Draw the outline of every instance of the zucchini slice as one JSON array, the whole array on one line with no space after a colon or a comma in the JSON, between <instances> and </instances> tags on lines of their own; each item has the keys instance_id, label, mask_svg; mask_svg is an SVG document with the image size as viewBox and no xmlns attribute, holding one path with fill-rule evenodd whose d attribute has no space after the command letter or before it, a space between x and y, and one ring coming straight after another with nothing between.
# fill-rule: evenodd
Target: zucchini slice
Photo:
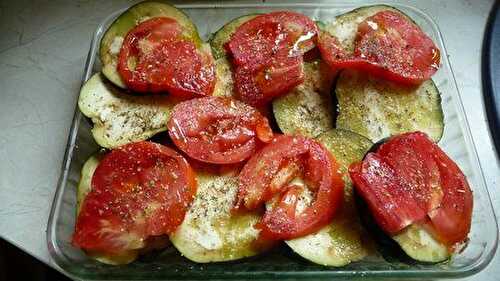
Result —
<instances>
[{"instance_id":1,"label":"zucchini slice","mask_svg":"<svg viewBox=\"0 0 500 281\"><path fill-rule=\"evenodd\" d=\"M404 229L402 232L392 237L406 254L413 259L418 261L432 263L442 262L451 257L447 247L436 240L425 230L420 226L413 224Z\"/></svg>"},{"instance_id":2,"label":"zucchini slice","mask_svg":"<svg viewBox=\"0 0 500 281\"><path fill-rule=\"evenodd\" d=\"M76 215L78 216L82 203L84 199L91 190L91 180L95 170L103 156L102 154L93 154L84 164L81 173L81 177L77 189L77 209ZM116 265L127 264L134 261L137 257L140 251L134 250L132 251L128 251L122 254L118 255L114 255L99 253L100 252L88 251L86 252L89 257L103 263L112 265Z\"/></svg>"},{"instance_id":3,"label":"zucchini slice","mask_svg":"<svg viewBox=\"0 0 500 281\"><path fill-rule=\"evenodd\" d=\"M444 261L450 258L452 253L447 246L438 241L422 226L416 223L410 225L399 232L398 234L391 236L385 233L378 225L365 201L357 194L354 200L358 208L363 225L369 230L373 237L380 245L379 249L383 256L397 259L404 262L413 262L412 260L428 263L435 263ZM366 153L375 152L386 141L382 140L373 145Z\"/></svg>"},{"instance_id":4,"label":"zucchini slice","mask_svg":"<svg viewBox=\"0 0 500 281\"><path fill-rule=\"evenodd\" d=\"M126 87L116 69L117 65L117 59L123 40L129 31L141 22L154 17L167 17L175 19L183 28L185 37L189 40L200 46L202 42L197 31L196 27L188 17L188 16L178 9L170 5L165 1L158 0L154 1L145 1L135 5L130 8L118 17L110 26L101 39L99 54L102 65L102 72L105 76L109 80L119 87L125 88Z\"/></svg>"},{"instance_id":5,"label":"zucchini slice","mask_svg":"<svg viewBox=\"0 0 500 281\"><path fill-rule=\"evenodd\" d=\"M220 173L210 172L206 171L197 171L198 188L196 197L182 223L174 233L170 235L170 240L182 255L192 261L200 263L217 262L235 260L255 255L267 248L264 244L257 243L259 232L254 226L260 219L260 215L256 213L232 214L231 209L235 201L238 187L238 177L235 171Z\"/></svg>"},{"instance_id":6,"label":"zucchini slice","mask_svg":"<svg viewBox=\"0 0 500 281\"><path fill-rule=\"evenodd\" d=\"M77 216L80 210L81 206L84 199L91 190L91 181L95 170L102 159L103 155L99 153L96 153L89 158L84 164L81 171L81 177L77 189Z\"/></svg>"},{"instance_id":7,"label":"zucchini slice","mask_svg":"<svg viewBox=\"0 0 500 281\"><path fill-rule=\"evenodd\" d=\"M148 139L157 133L168 130L166 126L170 112L177 101L172 97L163 95L145 96L137 96L131 95L105 81L99 72L90 78L84 85L81 90L78 104L80 109L83 114L91 119L93 124L92 133L95 140L100 146L107 148L115 148L126 143Z\"/></svg>"},{"instance_id":8,"label":"zucchini slice","mask_svg":"<svg viewBox=\"0 0 500 281\"><path fill-rule=\"evenodd\" d=\"M363 226L365 226L377 244L377 250L387 261L395 261L412 264L416 262L431 263L436 263L445 261L451 257L452 253L445 245L434 239L432 235L423 227L417 224L413 224L407 227L395 235L391 236L387 234L379 227L364 200L356 195L355 199Z\"/></svg>"},{"instance_id":9,"label":"zucchini slice","mask_svg":"<svg viewBox=\"0 0 500 281\"><path fill-rule=\"evenodd\" d=\"M226 51L223 45L230 40L230 38L239 26L257 16L257 14L251 14L236 18L226 24L213 34L209 41L212 48L212 54L216 60L226 56Z\"/></svg>"},{"instance_id":10,"label":"zucchini slice","mask_svg":"<svg viewBox=\"0 0 500 281\"><path fill-rule=\"evenodd\" d=\"M426 133L437 143L440 139L444 129L443 112L441 106L441 99L439 91L432 80L428 80L416 87L408 87L399 85L369 76L360 72L343 70L338 78L335 91L338 104L338 114L336 122L337 127L352 131L367 137L374 142L393 135L413 131L421 131Z\"/></svg>"},{"instance_id":11,"label":"zucchini slice","mask_svg":"<svg viewBox=\"0 0 500 281\"><path fill-rule=\"evenodd\" d=\"M331 92L334 75L326 65L320 61L314 61L309 63L304 63L305 81L301 84L293 89L290 93L275 99L272 104L275 118L279 127L284 134L299 134L313 138L326 131L334 128L334 109L330 91Z\"/></svg>"},{"instance_id":12,"label":"zucchini slice","mask_svg":"<svg viewBox=\"0 0 500 281\"><path fill-rule=\"evenodd\" d=\"M367 18L372 16L379 12L388 10L400 13L409 18L400 11L390 6L384 5L375 5L369 6L361 7L346 13L338 16L331 22L322 23L320 26L322 30L327 32L336 37L339 43L343 49L347 51L352 53L354 50L354 42L358 29L358 25L362 22Z\"/></svg>"},{"instance_id":13,"label":"zucchini slice","mask_svg":"<svg viewBox=\"0 0 500 281\"><path fill-rule=\"evenodd\" d=\"M353 196L352 184L347 173L348 165L353 162L361 160L368 149L372 146L372 142L364 137L349 131L337 129L333 129L322 134L317 138L334 156L338 163L341 171L344 175L345 188L344 189L345 194L342 208L331 223L320 230L316 233L302 237L287 241L286 242L297 254L317 264L328 266L343 266L352 262L360 260L372 252L371 240L366 239L367 234L362 227L357 212ZM305 194L300 199L306 203L311 200L310 195Z\"/></svg>"}]
</instances>

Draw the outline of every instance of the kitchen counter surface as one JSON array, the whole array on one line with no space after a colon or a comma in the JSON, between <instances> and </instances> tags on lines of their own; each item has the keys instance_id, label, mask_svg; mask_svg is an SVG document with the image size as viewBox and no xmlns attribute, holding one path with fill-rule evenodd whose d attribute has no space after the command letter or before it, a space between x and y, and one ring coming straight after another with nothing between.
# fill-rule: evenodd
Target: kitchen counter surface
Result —
<instances>
[{"instance_id":1,"label":"kitchen counter surface","mask_svg":"<svg viewBox=\"0 0 500 281\"><path fill-rule=\"evenodd\" d=\"M133 3L129 1L29 1L0 1L0 129L0 191L0 236L42 261L51 265L46 243L46 228L48 216L60 170L69 130L81 82L84 64L92 35L99 22L112 12ZM482 39L488 13L492 5L493 0L471 1L411 1L407 4L420 8L434 19L442 31L452 67L455 73L460 94L464 104L467 117L496 212L500 215L500 167L490 138L483 106L480 75L480 59ZM485 270L466 280L496 280L500 274L500 256L497 251L495 258ZM373 1L354 1L361 5Z\"/></svg>"}]
</instances>

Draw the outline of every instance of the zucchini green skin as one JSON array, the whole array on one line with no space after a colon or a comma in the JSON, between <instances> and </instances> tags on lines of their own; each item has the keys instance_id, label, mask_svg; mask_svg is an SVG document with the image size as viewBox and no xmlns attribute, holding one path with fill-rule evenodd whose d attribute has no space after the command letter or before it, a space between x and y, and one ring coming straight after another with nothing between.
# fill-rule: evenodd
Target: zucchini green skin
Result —
<instances>
[{"instance_id":1,"label":"zucchini green skin","mask_svg":"<svg viewBox=\"0 0 500 281\"><path fill-rule=\"evenodd\" d=\"M216 60L223 57L227 55L224 45L229 41L232 35L240 25L258 16L258 14L251 14L249 15L245 15L234 19L227 23L217 31L213 35L210 39L209 42L212 48L212 54Z\"/></svg>"},{"instance_id":2,"label":"zucchini green skin","mask_svg":"<svg viewBox=\"0 0 500 281\"><path fill-rule=\"evenodd\" d=\"M110 26L101 39L99 54L102 65L102 73L112 82L116 85L122 88L126 88L117 70L117 59L122 42L125 37L130 30L143 21L155 17L167 17L175 19L183 28L184 36L189 40L200 46L202 42L200 38L196 27L188 17L180 10L169 4L166 1L156 0L154 1L144 1L133 6L119 16Z\"/></svg>"},{"instance_id":3,"label":"zucchini green skin","mask_svg":"<svg viewBox=\"0 0 500 281\"><path fill-rule=\"evenodd\" d=\"M178 101L174 97L162 95L148 96L147 95L139 96L130 95L123 90L115 87L105 80L99 72L90 78L83 86L80 93L78 104L80 110L86 117L90 118L93 124L92 133L95 140L100 146L107 148L115 148L124 144L147 139L160 132L167 130L167 124L171 110Z\"/></svg>"},{"instance_id":4,"label":"zucchini green skin","mask_svg":"<svg viewBox=\"0 0 500 281\"><path fill-rule=\"evenodd\" d=\"M352 184L347 173L348 165L354 162L360 161L368 150L372 145L371 141L364 137L349 131L337 129L333 129L322 134L317 138L334 156L339 165L341 171L344 175L343 179L345 184L344 191L344 200L342 208L331 223L320 230L316 233L295 239L286 242L297 254L315 263L326 266L343 266L355 261L359 261L373 251L373 248L370 240L366 238L367 234L361 225L354 202Z\"/></svg>"},{"instance_id":5,"label":"zucchini green skin","mask_svg":"<svg viewBox=\"0 0 500 281\"><path fill-rule=\"evenodd\" d=\"M274 116L281 131L286 134L299 134L305 136L314 138L320 134L334 128L334 108L331 93L334 75L326 64L321 61L315 61L313 62L304 64L305 79L303 83L294 88L291 92L274 100L272 104Z\"/></svg>"},{"instance_id":6,"label":"zucchini green skin","mask_svg":"<svg viewBox=\"0 0 500 281\"><path fill-rule=\"evenodd\" d=\"M261 219L260 214L255 212L236 214L230 212L234 204L238 187L237 171L229 171L223 174L205 170L197 170L197 177L198 187L196 197L182 223L175 232L170 235L170 239L173 244L182 255L192 261L199 263L230 261L256 255L271 246L264 243L256 243L260 232L254 227Z\"/></svg>"},{"instance_id":7,"label":"zucchini green skin","mask_svg":"<svg viewBox=\"0 0 500 281\"><path fill-rule=\"evenodd\" d=\"M337 127L352 131L367 137L375 142L390 136L406 132L421 131L427 134L437 143L441 138L444 128L444 120L440 94L437 88L432 80L428 80L416 87L406 87L372 77L363 73L350 70L345 70L340 73L336 86L335 92L338 105L338 114L336 122Z\"/></svg>"},{"instance_id":8,"label":"zucchini green skin","mask_svg":"<svg viewBox=\"0 0 500 281\"><path fill-rule=\"evenodd\" d=\"M77 189L77 209L76 216L78 217L80 211L81 205L83 201L91 189L91 182L94 172L97 167L103 156L103 155L98 153L91 156L84 164L81 173L81 177ZM122 254L117 255L113 255L101 253L93 251L87 251L86 253L89 257L98 261L102 263L113 265L119 265L126 264L130 263L136 259L139 253L136 249L132 251L128 251Z\"/></svg>"}]
</instances>

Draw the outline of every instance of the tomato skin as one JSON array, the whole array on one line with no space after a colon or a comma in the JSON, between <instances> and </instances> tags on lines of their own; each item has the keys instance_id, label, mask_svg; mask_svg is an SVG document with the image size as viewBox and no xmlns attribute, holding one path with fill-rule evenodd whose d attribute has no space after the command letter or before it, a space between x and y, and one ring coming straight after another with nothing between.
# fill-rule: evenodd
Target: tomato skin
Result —
<instances>
[{"instance_id":1,"label":"tomato skin","mask_svg":"<svg viewBox=\"0 0 500 281\"><path fill-rule=\"evenodd\" d=\"M195 174L185 159L175 151L161 145L149 142L138 142L125 145L108 153L99 164L94 173L91 184L92 188L84 200L78 216L72 241L74 245L83 249L109 253L119 253L144 247L144 241L149 237L167 234L172 232L182 223L185 214L196 193L196 185Z\"/></svg>"},{"instance_id":2,"label":"tomato skin","mask_svg":"<svg viewBox=\"0 0 500 281\"><path fill-rule=\"evenodd\" d=\"M303 64L303 54L310 50L314 47L318 30L315 23L304 15L292 12L274 12L255 17L241 25L231 37L230 41L225 46L231 56L234 69L235 90L239 99L254 106L260 106L269 102L275 97L286 93L304 81Z\"/></svg>"},{"instance_id":3,"label":"tomato skin","mask_svg":"<svg viewBox=\"0 0 500 281\"><path fill-rule=\"evenodd\" d=\"M388 233L392 235L397 233L405 227L413 223L425 224L436 239L448 246L464 241L469 233L472 213L472 193L464 175L456 164L435 144L424 133L414 132L393 137L378 148L376 152L369 153L362 162L351 165L349 171L350 176L358 193L365 199L378 224Z\"/></svg>"},{"instance_id":4,"label":"tomato skin","mask_svg":"<svg viewBox=\"0 0 500 281\"><path fill-rule=\"evenodd\" d=\"M404 84L419 84L428 79L438 70L440 61L439 49L435 46L432 40L416 25L400 14L392 11L381 11L359 24L353 54L349 54L342 49L335 38L324 32L320 34L318 44L322 55L326 62L334 69L343 68L348 68L362 70L382 78Z\"/></svg>"},{"instance_id":5,"label":"tomato skin","mask_svg":"<svg viewBox=\"0 0 500 281\"><path fill-rule=\"evenodd\" d=\"M382 11L369 18L359 25L354 54L357 57L361 57L375 65L380 66L381 74L394 81L399 82L407 82L413 84L418 84L428 79L436 72L439 67L440 57L439 50L434 44L432 40L417 26L409 20L400 14L392 11Z\"/></svg>"},{"instance_id":6,"label":"tomato skin","mask_svg":"<svg viewBox=\"0 0 500 281\"><path fill-rule=\"evenodd\" d=\"M436 160L440 171L443 189L443 198L440 207L433 210L428 214L440 241L448 245L452 245L464 241L470 231L472 217L473 201L473 195L471 190L465 177L458 166L442 151L439 148L436 152Z\"/></svg>"},{"instance_id":7,"label":"tomato skin","mask_svg":"<svg viewBox=\"0 0 500 281\"><path fill-rule=\"evenodd\" d=\"M144 93L149 92L156 93L167 92L173 95L185 98L208 95L213 92L215 85L215 69L213 59L210 54L197 49L194 43L186 39L182 33L182 28L174 19L163 17L158 17L144 21L130 31L125 38L119 53L117 69L127 87L135 92ZM134 63L133 70L129 65Z\"/></svg>"},{"instance_id":8,"label":"tomato skin","mask_svg":"<svg viewBox=\"0 0 500 281\"><path fill-rule=\"evenodd\" d=\"M293 50L303 53L313 48L318 30L316 24L308 17L298 13L287 11L278 11L257 16L241 25L231 37L230 41L227 43L226 48L232 56L233 62L236 66L259 66L266 63L275 53L282 49Z\"/></svg>"},{"instance_id":9,"label":"tomato skin","mask_svg":"<svg viewBox=\"0 0 500 281\"><path fill-rule=\"evenodd\" d=\"M314 140L299 136L291 136L281 135L275 137L271 143L266 146L249 160L240 173L236 209L254 209L258 208L278 194L283 193L275 206L267 210L260 224L261 234L266 239L276 240L285 239L291 239L309 234L319 229L331 221L336 211L340 206L343 199L343 190L344 184L336 162L328 150ZM300 187L287 184L293 179L301 174L308 186L316 192L316 200L302 212L297 215L295 209Z\"/></svg>"},{"instance_id":10,"label":"tomato skin","mask_svg":"<svg viewBox=\"0 0 500 281\"><path fill-rule=\"evenodd\" d=\"M263 64L259 69L251 70L244 66L237 67L234 73L235 85L235 90L239 99L253 106L261 106L267 103L276 97L288 92L304 81L303 61L301 56L295 55L294 56L282 55L285 58L279 58L273 57L268 64Z\"/></svg>"},{"instance_id":11,"label":"tomato skin","mask_svg":"<svg viewBox=\"0 0 500 281\"><path fill-rule=\"evenodd\" d=\"M360 61L355 59L352 55L346 52L341 46L336 37L333 36L326 32L320 32L318 38L318 48L320 52L321 57L327 62L329 66L335 70L343 68L350 68L354 65Z\"/></svg>"},{"instance_id":12,"label":"tomato skin","mask_svg":"<svg viewBox=\"0 0 500 281\"><path fill-rule=\"evenodd\" d=\"M412 198L422 210L426 211L433 210L439 207L443 197L443 192L440 181L440 173L435 158L436 151L435 146L425 135L418 133L406 134L394 137L388 142L380 146L377 152L378 155L384 159L384 162L391 166L395 173L399 175L405 175L401 183L407 191L413 194Z\"/></svg>"},{"instance_id":13,"label":"tomato skin","mask_svg":"<svg viewBox=\"0 0 500 281\"><path fill-rule=\"evenodd\" d=\"M185 101L174 106L168 125L169 134L175 145L191 157L202 162L221 164L228 164L237 163L245 160L253 154L259 144L271 141L273 133L266 118L256 109L232 98L214 97L207 97Z\"/></svg>"},{"instance_id":14,"label":"tomato skin","mask_svg":"<svg viewBox=\"0 0 500 281\"><path fill-rule=\"evenodd\" d=\"M394 171L391 166L384 162L382 158L376 154L369 153L362 162L353 164L349 168L350 177L354 184L357 192L366 202L374 218L379 226L388 233L392 235L397 233L414 222L423 220L427 213L421 209L409 193L405 192L397 175Z\"/></svg>"}]
</instances>

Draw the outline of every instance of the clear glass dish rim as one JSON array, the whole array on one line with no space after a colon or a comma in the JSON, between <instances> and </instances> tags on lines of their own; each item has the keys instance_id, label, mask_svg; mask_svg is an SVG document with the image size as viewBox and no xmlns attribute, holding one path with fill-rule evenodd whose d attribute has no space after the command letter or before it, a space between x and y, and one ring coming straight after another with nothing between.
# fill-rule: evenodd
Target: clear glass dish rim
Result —
<instances>
[{"instance_id":1,"label":"clear glass dish rim","mask_svg":"<svg viewBox=\"0 0 500 281\"><path fill-rule=\"evenodd\" d=\"M457 95L454 99L458 117L462 119L460 123L466 146L470 153L472 167L478 178L479 185L483 188L486 195L488 204L487 209L494 219L495 239L490 246L488 252L486 247L477 262L458 269L444 270L371 270L343 270L339 268L329 271L311 271L305 272L269 271L234 273L231 277L236 278L249 277L257 279L268 278L274 274L278 274L282 277L303 279L308 278L326 278L331 277L344 278L348 277L399 278L463 278L477 273L486 267L494 257L498 244L498 225L481 165L479 160L475 143L472 137L469 124L451 65L447 56L442 56L442 62L447 65L448 74L454 89ZM62 273L74 279L83 278L67 271L62 265L67 262L63 260L63 254L56 242L56 220L62 201L62 197L68 176L71 162L75 149L76 139L82 115L76 104L65 151L61 171L49 216L47 227L47 244L53 266ZM362 4L346 2L322 3L312 1L307 3L220 3L188 4L176 4L175 6L181 9L193 9L216 8L224 9L231 8L337 8L361 7L368 5L389 5L397 8L399 7L410 10L431 23L437 34L437 39L442 47L445 54L447 53L445 43L441 31L435 21L420 9L409 5L397 3L368 3ZM128 7L124 7L112 13L101 21L93 34L85 65L82 81L82 85L91 77L93 66L96 60L100 36L106 29L106 23L109 23L120 14L124 12ZM215 276L214 278L228 279L228 276Z\"/></svg>"}]
</instances>

